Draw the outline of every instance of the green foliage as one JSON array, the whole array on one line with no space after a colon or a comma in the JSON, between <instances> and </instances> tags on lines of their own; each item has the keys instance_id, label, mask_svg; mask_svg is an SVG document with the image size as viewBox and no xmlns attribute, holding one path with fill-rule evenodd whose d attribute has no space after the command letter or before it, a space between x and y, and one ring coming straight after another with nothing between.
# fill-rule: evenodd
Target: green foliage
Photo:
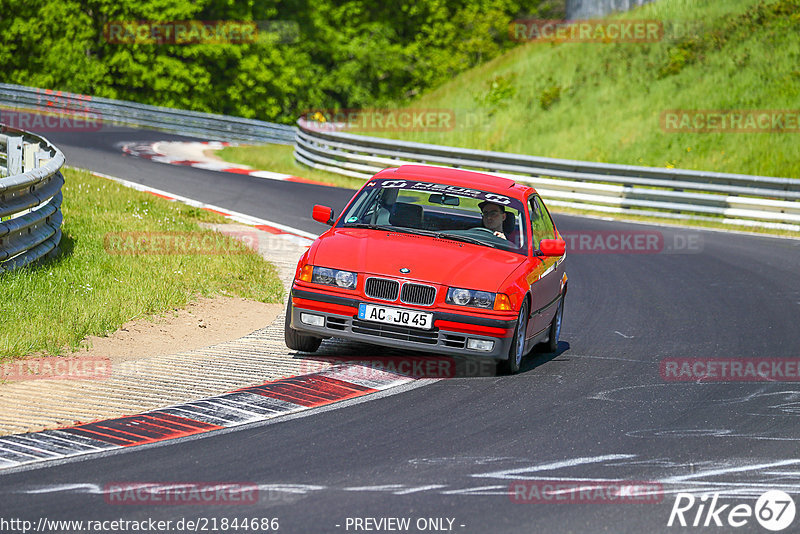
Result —
<instances>
[{"instance_id":1,"label":"green foliage","mask_svg":"<svg viewBox=\"0 0 800 534\"><path fill-rule=\"evenodd\" d=\"M561 93L562 89L558 84L554 84L545 88L541 93L539 99L540 105L543 110L548 110L561 99Z\"/></svg>"},{"instance_id":2,"label":"green foliage","mask_svg":"<svg viewBox=\"0 0 800 534\"><path fill-rule=\"evenodd\" d=\"M694 39L687 39L669 50L669 58L666 64L659 71L660 77L665 77L671 75L678 74L686 65L694 62L697 58L698 40Z\"/></svg>"},{"instance_id":3,"label":"green foliage","mask_svg":"<svg viewBox=\"0 0 800 534\"><path fill-rule=\"evenodd\" d=\"M508 23L516 17L563 17L564 0L429 0L382 4L365 0L311 0L230 2L226 0L120 0L30 0L25 3L0 0L0 60L4 82L134 101L144 103L290 123L308 109L376 107L407 98L452 78L458 73L493 58L515 45L507 36ZM257 41L244 44L113 44L104 31L110 23L125 21L180 21L185 20L273 21L262 25Z\"/></svg>"},{"instance_id":4,"label":"green foliage","mask_svg":"<svg viewBox=\"0 0 800 534\"><path fill-rule=\"evenodd\" d=\"M784 25L793 18L798 21L797 13L800 8L800 0L779 0L772 3L762 2L742 14L729 18L720 27L702 30L695 34L682 37L669 47L667 51L668 57L666 62L659 70L659 77L663 78L669 76L677 74L683 70L685 66L702 60L702 56L712 50L723 50L729 41L737 41L745 38L764 27ZM735 58L737 66L742 67L749 61L749 53L745 52L742 56Z\"/></svg>"},{"instance_id":5,"label":"green foliage","mask_svg":"<svg viewBox=\"0 0 800 534\"><path fill-rule=\"evenodd\" d=\"M488 89L485 93L475 95L475 99L476 103L488 109L490 114L494 113L499 109L505 108L509 105L509 101L516 95L516 89L514 82L516 75L512 73L507 75L501 75L491 78L487 83Z\"/></svg>"}]
</instances>

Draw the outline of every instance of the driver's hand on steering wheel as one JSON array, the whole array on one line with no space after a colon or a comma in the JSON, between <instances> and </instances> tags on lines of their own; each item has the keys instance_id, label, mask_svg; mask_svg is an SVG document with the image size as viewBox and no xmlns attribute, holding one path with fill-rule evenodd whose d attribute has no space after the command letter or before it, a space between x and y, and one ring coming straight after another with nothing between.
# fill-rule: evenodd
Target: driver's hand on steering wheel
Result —
<instances>
[{"instance_id":1,"label":"driver's hand on steering wheel","mask_svg":"<svg viewBox=\"0 0 800 534\"><path fill-rule=\"evenodd\" d=\"M494 235L501 238L506 239L507 239L504 233L500 231L494 231L493 234Z\"/></svg>"}]
</instances>

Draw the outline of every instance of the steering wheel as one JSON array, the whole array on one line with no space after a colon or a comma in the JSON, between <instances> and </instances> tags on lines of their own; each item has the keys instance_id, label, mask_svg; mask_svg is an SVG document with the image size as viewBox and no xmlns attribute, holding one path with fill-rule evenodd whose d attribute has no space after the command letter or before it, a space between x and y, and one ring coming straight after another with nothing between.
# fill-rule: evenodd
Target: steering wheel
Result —
<instances>
[{"instance_id":1,"label":"steering wheel","mask_svg":"<svg viewBox=\"0 0 800 534\"><path fill-rule=\"evenodd\" d=\"M501 235L498 235L495 231L485 227L476 227L472 229L475 230L480 230L485 231L491 234L495 238L508 240L508 239L505 234L506 233L501 232L500 231Z\"/></svg>"}]
</instances>

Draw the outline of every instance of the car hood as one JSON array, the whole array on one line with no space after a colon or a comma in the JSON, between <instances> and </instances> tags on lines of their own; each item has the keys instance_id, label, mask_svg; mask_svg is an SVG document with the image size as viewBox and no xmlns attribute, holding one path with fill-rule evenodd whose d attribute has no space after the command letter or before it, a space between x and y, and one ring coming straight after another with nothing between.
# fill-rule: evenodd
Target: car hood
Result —
<instances>
[{"instance_id":1,"label":"car hood","mask_svg":"<svg viewBox=\"0 0 800 534\"><path fill-rule=\"evenodd\" d=\"M425 236L365 229L335 229L320 237L310 249L309 262L315 265L390 277L410 279L444 285L496 292L502 283L526 259L523 255L489 247ZM408 274L400 273L401 268L411 269Z\"/></svg>"}]
</instances>

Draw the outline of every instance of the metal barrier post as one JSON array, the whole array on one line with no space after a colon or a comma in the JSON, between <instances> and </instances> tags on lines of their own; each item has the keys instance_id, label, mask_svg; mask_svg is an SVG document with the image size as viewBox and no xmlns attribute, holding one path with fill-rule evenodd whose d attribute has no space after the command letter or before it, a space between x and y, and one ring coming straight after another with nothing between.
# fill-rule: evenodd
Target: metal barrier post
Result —
<instances>
[{"instance_id":1,"label":"metal barrier post","mask_svg":"<svg viewBox=\"0 0 800 534\"><path fill-rule=\"evenodd\" d=\"M14 176L23 172L23 138L8 136L7 139L7 171L9 176Z\"/></svg>"}]
</instances>

